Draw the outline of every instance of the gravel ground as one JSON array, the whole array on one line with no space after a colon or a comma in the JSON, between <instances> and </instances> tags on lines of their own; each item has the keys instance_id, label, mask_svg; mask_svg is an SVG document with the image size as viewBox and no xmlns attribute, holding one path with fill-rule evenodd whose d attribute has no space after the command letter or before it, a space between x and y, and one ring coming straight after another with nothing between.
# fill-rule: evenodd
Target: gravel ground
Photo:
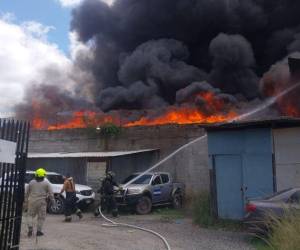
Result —
<instances>
[{"instance_id":1,"label":"gravel ground","mask_svg":"<svg viewBox=\"0 0 300 250\"><path fill-rule=\"evenodd\" d=\"M128 228L121 228L103 227L102 224L106 222L101 218L94 218L92 214L85 214L82 220L75 218L72 223L67 223L63 222L63 216L58 216L48 215L44 230L45 236L39 237L37 243L35 237L30 239L26 237L27 230L25 224L23 226L20 250L38 249L42 250L82 250L86 249L91 250L97 250L101 249L110 250L120 249L129 250L155 250L166 249L162 241L155 236L148 233ZM166 238L170 245L172 250L184 249L185 250L208 250L212 249L219 250L250 250L254 249L247 243L247 237L241 233L237 233L203 229L193 224L190 219L184 219L167 221L163 221L160 216L156 215L139 216L133 215L128 216L120 216L116 221L145 227L156 231L160 233Z\"/></svg>"}]
</instances>

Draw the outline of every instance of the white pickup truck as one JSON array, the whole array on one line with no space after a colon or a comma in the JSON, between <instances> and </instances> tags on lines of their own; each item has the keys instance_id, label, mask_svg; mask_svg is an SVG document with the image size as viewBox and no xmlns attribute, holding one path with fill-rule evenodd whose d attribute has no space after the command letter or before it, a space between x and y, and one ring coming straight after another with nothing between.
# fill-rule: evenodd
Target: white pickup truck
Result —
<instances>
[{"instance_id":1,"label":"white pickup truck","mask_svg":"<svg viewBox=\"0 0 300 250\"><path fill-rule=\"evenodd\" d=\"M52 206L49 204L48 208L48 212L51 213L55 214L59 214L63 213L64 209L65 193L64 193L60 195L60 192L62 188L64 181L64 179L62 175L58 173L52 172L47 172L47 176L46 179L48 180L52 187L56 202L56 206ZM90 205L94 202L95 198L95 194L92 189L92 188L88 186L82 185L76 183L76 196L78 200L77 203L79 207L86 207ZM26 171L25 180L25 186L33 179L35 175L34 171Z\"/></svg>"}]
</instances>

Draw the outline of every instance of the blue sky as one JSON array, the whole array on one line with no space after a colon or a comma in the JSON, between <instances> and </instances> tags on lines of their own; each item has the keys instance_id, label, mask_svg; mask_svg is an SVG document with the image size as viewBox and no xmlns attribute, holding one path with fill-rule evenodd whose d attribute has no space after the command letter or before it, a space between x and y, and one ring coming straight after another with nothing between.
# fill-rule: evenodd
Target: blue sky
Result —
<instances>
[{"instance_id":1,"label":"blue sky","mask_svg":"<svg viewBox=\"0 0 300 250\"><path fill-rule=\"evenodd\" d=\"M21 23L27 21L35 21L40 23L46 26L50 26L54 27L48 34L48 40L49 42L57 44L59 48L67 54L68 54L69 50L69 40L68 35L69 31L69 27L71 16L71 8L62 7L58 0L0 0L0 10L1 14L8 13L12 13L15 17L15 23Z\"/></svg>"},{"instance_id":2,"label":"blue sky","mask_svg":"<svg viewBox=\"0 0 300 250\"><path fill-rule=\"evenodd\" d=\"M0 0L0 92L5 94L0 99L0 116L12 116L15 105L23 101L27 90L33 85L51 84L66 88L68 91L80 81L86 81L86 79L74 79L72 59L81 51L88 51L88 47L76 40L76 33L70 34L71 9L84 0ZM57 79L51 78L51 82L48 82L48 78L44 78L49 69L55 69ZM112 5L114 0L100 0ZM81 73L81 78L85 75Z\"/></svg>"}]
</instances>

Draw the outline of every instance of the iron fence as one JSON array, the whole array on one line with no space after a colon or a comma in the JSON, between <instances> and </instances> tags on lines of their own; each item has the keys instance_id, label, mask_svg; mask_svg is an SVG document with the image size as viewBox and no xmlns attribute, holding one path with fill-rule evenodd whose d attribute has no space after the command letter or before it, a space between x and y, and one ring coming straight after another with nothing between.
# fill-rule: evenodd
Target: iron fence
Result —
<instances>
[{"instance_id":1,"label":"iron fence","mask_svg":"<svg viewBox=\"0 0 300 250\"><path fill-rule=\"evenodd\" d=\"M2 144L2 149L0 146L0 174L1 172L0 181L0 250L19 249L20 236L22 220L22 212L24 196L26 165L28 146L30 125L28 122L20 121L16 121L8 119L0 119L0 141ZM7 150L6 145L13 145L13 152L12 154L13 160L11 161L5 159L5 153L1 152Z\"/></svg>"}]
</instances>

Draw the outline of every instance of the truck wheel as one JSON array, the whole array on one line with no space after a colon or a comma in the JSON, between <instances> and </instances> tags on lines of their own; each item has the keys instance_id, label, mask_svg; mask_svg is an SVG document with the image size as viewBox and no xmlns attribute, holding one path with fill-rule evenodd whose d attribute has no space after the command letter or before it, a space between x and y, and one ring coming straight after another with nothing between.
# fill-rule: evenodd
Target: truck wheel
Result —
<instances>
[{"instance_id":1,"label":"truck wheel","mask_svg":"<svg viewBox=\"0 0 300 250\"><path fill-rule=\"evenodd\" d=\"M175 209L179 209L183 207L182 206L183 201L182 196L180 192L178 192L173 195L172 204Z\"/></svg>"},{"instance_id":2,"label":"truck wheel","mask_svg":"<svg viewBox=\"0 0 300 250\"><path fill-rule=\"evenodd\" d=\"M60 196L56 196L54 197L56 205L54 206L50 204L49 204L48 208L48 212L51 214L62 214L64 211L64 198Z\"/></svg>"},{"instance_id":3,"label":"truck wheel","mask_svg":"<svg viewBox=\"0 0 300 250\"><path fill-rule=\"evenodd\" d=\"M136 205L136 212L141 215L144 215L150 213L152 208L152 202L150 198L146 196L142 196L138 201L138 203Z\"/></svg>"}]
</instances>

